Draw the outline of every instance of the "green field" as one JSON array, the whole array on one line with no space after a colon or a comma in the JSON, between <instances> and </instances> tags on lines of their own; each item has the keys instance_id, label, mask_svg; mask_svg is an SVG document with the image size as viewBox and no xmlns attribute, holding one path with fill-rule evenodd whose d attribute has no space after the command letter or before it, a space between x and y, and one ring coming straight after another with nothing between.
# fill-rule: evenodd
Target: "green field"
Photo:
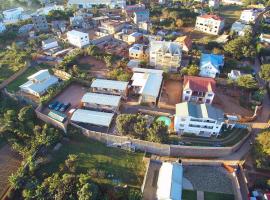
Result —
<instances>
[{"instance_id":1,"label":"green field","mask_svg":"<svg viewBox=\"0 0 270 200\"><path fill-rule=\"evenodd\" d=\"M234 195L230 194L217 193L209 192L204 192L204 200L234 200ZM182 200L197 200L197 191L193 190L183 190L182 193Z\"/></svg>"},{"instance_id":2,"label":"green field","mask_svg":"<svg viewBox=\"0 0 270 200\"><path fill-rule=\"evenodd\" d=\"M204 192L204 199L207 200L234 200L234 195L230 194L215 193L209 192Z\"/></svg>"},{"instance_id":3,"label":"green field","mask_svg":"<svg viewBox=\"0 0 270 200\"><path fill-rule=\"evenodd\" d=\"M183 190L182 193L182 200L197 200L197 191L191 190Z\"/></svg>"},{"instance_id":4,"label":"green field","mask_svg":"<svg viewBox=\"0 0 270 200\"><path fill-rule=\"evenodd\" d=\"M64 143L62 147L56 152L52 152L52 159L50 163L45 165L41 169L41 174L45 173L49 175L59 170L59 165L63 164L69 154L73 154L78 155L79 160L77 163L78 169L78 173L87 173L90 169L102 170L109 174L111 178L97 179L99 180L95 180L100 183L113 184L127 184L136 187L140 187L142 183L145 171L145 166L142 160L143 158L143 153L134 153L115 148L110 148L99 142L94 141L87 138L77 131L76 135L70 136L70 141Z\"/></svg>"},{"instance_id":5,"label":"green field","mask_svg":"<svg viewBox=\"0 0 270 200\"><path fill-rule=\"evenodd\" d=\"M186 135L180 137L173 135L170 136L170 143L176 144L179 142L183 142L187 143L184 145L193 146L212 146L216 144L218 144L221 146L225 147L229 147L234 145L238 143L243 138L248 134L248 130L246 129L237 129L235 128L231 130L225 132L219 137L218 138L214 137L207 138L198 136L191 134L184 134Z\"/></svg>"},{"instance_id":6,"label":"green field","mask_svg":"<svg viewBox=\"0 0 270 200\"><path fill-rule=\"evenodd\" d=\"M241 13L244 8L240 6L236 5L222 5L224 6L220 6L218 13L221 16L225 19L225 26L230 28L233 23L238 20L239 20Z\"/></svg>"}]
</instances>

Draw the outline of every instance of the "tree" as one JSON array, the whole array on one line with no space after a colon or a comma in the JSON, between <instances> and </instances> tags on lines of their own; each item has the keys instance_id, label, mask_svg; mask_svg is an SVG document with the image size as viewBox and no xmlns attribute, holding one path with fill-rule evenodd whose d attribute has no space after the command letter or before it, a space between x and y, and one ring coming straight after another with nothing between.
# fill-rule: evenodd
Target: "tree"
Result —
<instances>
[{"instance_id":1,"label":"tree","mask_svg":"<svg viewBox=\"0 0 270 200\"><path fill-rule=\"evenodd\" d=\"M167 141L168 135L168 128L164 123L164 122L159 121L155 121L148 130L147 135L147 140L153 142L163 143Z\"/></svg>"},{"instance_id":2,"label":"tree","mask_svg":"<svg viewBox=\"0 0 270 200\"><path fill-rule=\"evenodd\" d=\"M71 154L67 157L69 158L65 160L65 164L69 171L74 173L76 171L77 165L76 167L76 163L78 160L78 156L74 154Z\"/></svg>"},{"instance_id":3,"label":"tree","mask_svg":"<svg viewBox=\"0 0 270 200\"><path fill-rule=\"evenodd\" d=\"M191 76L197 76L199 73L199 67L196 65L193 64L189 66L188 69L188 75Z\"/></svg>"},{"instance_id":4,"label":"tree","mask_svg":"<svg viewBox=\"0 0 270 200\"><path fill-rule=\"evenodd\" d=\"M252 75L247 74L249 75L245 75L238 77L240 78L237 78L236 82L238 86L246 89L255 89L257 87L257 83L255 79L252 76Z\"/></svg>"},{"instance_id":5,"label":"tree","mask_svg":"<svg viewBox=\"0 0 270 200\"><path fill-rule=\"evenodd\" d=\"M137 190L131 189L128 194L128 200L142 200L142 196L141 192Z\"/></svg>"},{"instance_id":6,"label":"tree","mask_svg":"<svg viewBox=\"0 0 270 200\"><path fill-rule=\"evenodd\" d=\"M121 134L126 135L133 132L134 122L135 124L137 116L136 115L128 114L120 114L122 115L118 115L116 121L116 125L117 131Z\"/></svg>"},{"instance_id":7,"label":"tree","mask_svg":"<svg viewBox=\"0 0 270 200\"><path fill-rule=\"evenodd\" d=\"M184 23L181 19L177 19L175 23L178 28L181 28L184 24Z\"/></svg>"},{"instance_id":8,"label":"tree","mask_svg":"<svg viewBox=\"0 0 270 200\"><path fill-rule=\"evenodd\" d=\"M77 195L78 193L78 199L81 200L94 200L98 199L98 192L99 194L98 188L95 184L91 183L88 183L84 184L78 192Z\"/></svg>"},{"instance_id":9,"label":"tree","mask_svg":"<svg viewBox=\"0 0 270 200\"><path fill-rule=\"evenodd\" d=\"M198 66L194 64L192 64L188 66L181 69L181 71L180 71L182 75L197 76L199 74L199 70L200 71Z\"/></svg>"},{"instance_id":10,"label":"tree","mask_svg":"<svg viewBox=\"0 0 270 200\"><path fill-rule=\"evenodd\" d=\"M104 62L105 62L107 67L111 67L113 63L113 56L111 55L107 55L105 56L104 57Z\"/></svg>"},{"instance_id":11,"label":"tree","mask_svg":"<svg viewBox=\"0 0 270 200\"><path fill-rule=\"evenodd\" d=\"M260 69L259 75L262 79L268 82L270 81L270 64L265 64L261 66L261 71Z\"/></svg>"},{"instance_id":12,"label":"tree","mask_svg":"<svg viewBox=\"0 0 270 200\"><path fill-rule=\"evenodd\" d=\"M270 167L270 129L264 129L256 138L254 147L254 151L256 162L257 169L258 168L270 168L269 165Z\"/></svg>"},{"instance_id":13,"label":"tree","mask_svg":"<svg viewBox=\"0 0 270 200\"><path fill-rule=\"evenodd\" d=\"M254 58L254 57L256 53L255 46L252 35L251 33L245 33L245 36L240 36L232 40L225 44L224 49L226 53L233 57L237 59L246 58Z\"/></svg>"}]
</instances>

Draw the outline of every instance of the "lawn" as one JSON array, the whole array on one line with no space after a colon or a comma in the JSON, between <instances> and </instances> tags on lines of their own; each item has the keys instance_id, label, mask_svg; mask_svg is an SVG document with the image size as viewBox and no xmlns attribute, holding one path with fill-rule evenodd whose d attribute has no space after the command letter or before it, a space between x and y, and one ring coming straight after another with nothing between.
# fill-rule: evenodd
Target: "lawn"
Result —
<instances>
[{"instance_id":1,"label":"lawn","mask_svg":"<svg viewBox=\"0 0 270 200\"><path fill-rule=\"evenodd\" d=\"M248 134L248 130L246 129L235 129L237 128L233 129L234 130L224 132L224 136L222 136L219 138L214 137L208 138L185 134L184 136L180 137L181 138L172 135L170 138L171 143L177 144L179 142L184 142L187 144L185 145L194 146L212 146L216 144L217 144L224 147L229 147L234 145L237 143L244 137Z\"/></svg>"},{"instance_id":2,"label":"lawn","mask_svg":"<svg viewBox=\"0 0 270 200\"><path fill-rule=\"evenodd\" d=\"M209 192L204 192L204 200L234 200L234 195L230 194L217 193ZM197 191L191 190L183 190L182 193L182 200L197 200Z\"/></svg>"},{"instance_id":3,"label":"lawn","mask_svg":"<svg viewBox=\"0 0 270 200\"><path fill-rule=\"evenodd\" d=\"M183 190L182 193L182 200L197 200L197 191L189 190Z\"/></svg>"},{"instance_id":4,"label":"lawn","mask_svg":"<svg viewBox=\"0 0 270 200\"><path fill-rule=\"evenodd\" d=\"M237 5L222 5L224 6L220 6L218 14L219 13L224 19L225 17L225 26L230 28L233 23L240 18L241 14L241 13L243 9L241 6Z\"/></svg>"},{"instance_id":5,"label":"lawn","mask_svg":"<svg viewBox=\"0 0 270 200\"><path fill-rule=\"evenodd\" d=\"M234 195L230 194L215 193L209 192L204 192L204 199L207 200L234 200Z\"/></svg>"},{"instance_id":6,"label":"lawn","mask_svg":"<svg viewBox=\"0 0 270 200\"><path fill-rule=\"evenodd\" d=\"M100 183L115 184L121 183L123 185L127 184L131 186L140 187L142 183L145 171L145 166L143 162L143 153L134 153L115 148L110 148L99 142L94 141L87 138L78 131L77 130L76 135L70 135L70 141L64 142L63 146L56 152L52 152L52 159L50 163L45 166L41 168L41 173L51 174L59 170L59 165L63 164L69 154L73 154L78 155L79 159L77 163L78 167L78 173L86 173L90 170L94 169L98 170L102 170L109 174L111 178L104 178L104 180L101 179L95 180Z\"/></svg>"}]
</instances>

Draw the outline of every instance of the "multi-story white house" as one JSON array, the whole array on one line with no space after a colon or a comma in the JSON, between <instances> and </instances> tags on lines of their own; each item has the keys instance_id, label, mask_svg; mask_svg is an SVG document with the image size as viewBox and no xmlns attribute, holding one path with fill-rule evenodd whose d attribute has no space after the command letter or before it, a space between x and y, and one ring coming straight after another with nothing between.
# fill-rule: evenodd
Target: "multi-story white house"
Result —
<instances>
[{"instance_id":1,"label":"multi-story white house","mask_svg":"<svg viewBox=\"0 0 270 200\"><path fill-rule=\"evenodd\" d=\"M149 54L149 58L150 66L152 66L156 68L157 69L162 69L165 71L177 71L181 64L182 53L182 49L180 45L176 42L164 41L155 41L151 40L150 43Z\"/></svg>"},{"instance_id":2,"label":"multi-story white house","mask_svg":"<svg viewBox=\"0 0 270 200\"><path fill-rule=\"evenodd\" d=\"M144 9L146 10L138 11L134 12L133 22L138 25L139 23L144 22L148 22L149 20L149 11L148 9Z\"/></svg>"},{"instance_id":3,"label":"multi-story white house","mask_svg":"<svg viewBox=\"0 0 270 200\"><path fill-rule=\"evenodd\" d=\"M221 131L223 125L225 120L223 111L212 106L208 104L197 104L189 102L184 102L176 105L176 112L174 122L174 127L176 132L180 134L185 133L190 133L198 135L198 136L209 137L213 135L215 136L220 135Z\"/></svg>"},{"instance_id":4,"label":"multi-story white house","mask_svg":"<svg viewBox=\"0 0 270 200\"><path fill-rule=\"evenodd\" d=\"M123 8L126 6L126 0L68 0L67 6L68 5L70 7L75 6L79 8L91 8L96 5L105 5L111 7L109 8L114 8L118 7Z\"/></svg>"},{"instance_id":5,"label":"multi-story white house","mask_svg":"<svg viewBox=\"0 0 270 200\"><path fill-rule=\"evenodd\" d=\"M213 102L215 94L216 82L214 79L210 78L201 77L191 76L186 76L184 77L183 90L182 97L182 101L190 101L198 103L203 103L210 104Z\"/></svg>"},{"instance_id":6,"label":"multi-story white house","mask_svg":"<svg viewBox=\"0 0 270 200\"><path fill-rule=\"evenodd\" d=\"M214 78L219 74L221 69L224 65L224 57L223 55L209 54L203 54L201 55L200 64L200 71L199 75L203 77L207 77Z\"/></svg>"},{"instance_id":7,"label":"multi-story white house","mask_svg":"<svg viewBox=\"0 0 270 200\"><path fill-rule=\"evenodd\" d=\"M67 39L69 43L77 47L81 48L89 44L90 43L89 38L89 37L88 33L81 32L79 31L73 30L68 32L67 33Z\"/></svg>"},{"instance_id":8,"label":"multi-story white house","mask_svg":"<svg viewBox=\"0 0 270 200\"><path fill-rule=\"evenodd\" d=\"M17 20L21 19L22 15L22 14L24 10L22 7L18 7L18 8L11 9L3 11L4 20Z\"/></svg>"},{"instance_id":9,"label":"multi-story white house","mask_svg":"<svg viewBox=\"0 0 270 200\"><path fill-rule=\"evenodd\" d=\"M246 23L254 23L257 18L259 14L259 11L255 9L251 9L247 10L243 10L240 17L240 20Z\"/></svg>"},{"instance_id":10,"label":"multi-story white house","mask_svg":"<svg viewBox=\"0 0 270 200\"><path fill-rule=\"evenodd\" d=\"M195 28L196 30L211 34L216 35L217 35L221 32L224 27L225 23L225 20L222 18L216 15L212 15L207 14L199 16L196 19L196 23Z\"/></svg>"},{"instance_id":11,"label":"multi-story white house","mask_svg":"<svg viewBox=\"0 0 270 200\"><path fill-rule=\"evenodd\" d=\"M21 91L35 96L38 97L42 96L47 90L49 88L54 85L58 83L58 78L53 75L50 74L47 68L46 70L41 70L34 74L28 77L28 81L22 85L20 87Z\"/></svg>"}]
</instances>

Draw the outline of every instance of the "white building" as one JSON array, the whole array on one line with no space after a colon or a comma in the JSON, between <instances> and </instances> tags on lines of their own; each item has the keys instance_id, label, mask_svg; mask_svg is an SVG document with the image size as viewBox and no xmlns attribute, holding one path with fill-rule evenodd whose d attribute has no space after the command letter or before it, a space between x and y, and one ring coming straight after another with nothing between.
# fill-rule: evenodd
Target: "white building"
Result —
<instances>
[{"instance_id":1,"label":"white building","mask_svg":"<svg viewBox=\"0 0 270 200\"><path fill-rule=\"evenodd\" d=\"M196 30L211 34L216 35L218 35L223 29L225 25L225 20L222 18L216 15L210 15L206 14L204 15L198 16L196 19L196 23L195 28Z\"/></svg>"},{"instance_id":2,"label":"white building","mask_svg":"<svg viewBox=\"0 0 270 200\"><path fill-rule=\"evenodd\" d=\"M243 4L242 0L222 0L222 3L226 5L226 4L229 5L231 4L236 5L243 5Z\"/></svg>"},{"instance_id":3,"label":"white building","mask_svg":"<svg viewBox=\"0 0 270 200\"><path fill-rule=\"evenodd\" d=\"M37 97L39 97L44 94L47 90L49 88L54 85L58 83L58 78L54 76L49 73L48 69L44 69L46 70L41 70L34 74L28 77L28 81L22 85L20 87L21 91L33 95Z\"/></svg>"},{"instance_id":4,"label":"white building","mask_svg":"<svg viewBox=\"0 0 270 200\"><path fill-rule=\"evenodd\" d=\"M67 39L69 43L77 47L81 48L89 44L90 43L89 38L89 37L88 33L81 32L79 31L73 30L68 32L67 33Z\"/></svg>"},{"instance_id":5,"label":"white building","mask_svg":"<svg viewBox=\"0 0 270 200\"><path fill-rule=\"evenodd\" d=\"M111 111L115 112L118 111L120 104L121 100L121 96L113 95L102 94L98 93L94 93L88 92L82 98L81 102L84 107L92 109L103 110Z\"/></svg>"},{"instance_id":6,"label":"white building","mask_svg":"<svg viewBox=\"0 0 270 200\"><path fill-rule=\"evenodd\" d=\"M224 65L224 57L223 55L211 54L203 54L201 55L200 64L200 71L199 75L205 77L215 78L220 72L221 69Z\"/></svg>"},{"instance_id":7,"label":"white building","mask_svg":"<svg viewBox=\"0 0 270 200\"><path fill-rule=\"evenodd\" d=\"M79 8L91 8L96 5L105 5L111 7L109 8L114 8L118 7L123 8L126 6L126 0L68 0L68 1L67 5L71 7L74 6L78 7Z\"/></svg>"},{"instance_id":8,"label":"white building","mask_svg":"<svg viewBox=\"0 0 270 200\"><path fill-rule=\"evenodd\" d=\"M157 69L162 69L166 71L177 71L181 64L182 53L182 49L180 45L179 44L175 42L163 41L152 41L154 40L150 41L149 55L149 59L150 65L156 68Z\"/></svg>"},{"instance_id":9,"label":"white building","mask_svg":"<svg viewBox=\"0 0 270 200\"><path fill-rule=\"evenodd\" d=\"M184 102L176 105L176 111L174 123L174 127L176 132L180 134L185 133L190 133L198 135L198 136L209 137L213 135L215 136L220 135L221 129L224 123L224 112L219 109L215 108L208 104L196 104L188 102Z\"/></svg>"},{"instance_id":10,"label":"white building","mask_svg":"<svg viewBox=\"0 0 270 200\"><path fill-rule=\"evenodd\" d=\"M260 42L265 42L270 44L270 34L266 34L262 33L260 36Z\"/></svg>"},{"instance_id":11,"label":"white building","mask_svg":"<svg viewBox=\"0 0 270 200\"><path fill-rule=\"evenodd\" d=\"M133 22L138 25L140 22L148 22L149 20L149 16L150 14L148 9L140 11L138 11L134 12Z\"/></svg>"},{"instance_id":12,"label":"white building","mask_svg":"<svg viewBox=\"0 0 270 200\"><path fill-rule=\"evenodd\" d=\"M52 49L53 48L57 48L58 46L58 41L56 39L50 38L52 39L49 39L42 41L42 49L45 50Z\"/></svg>"},{"instance_id":13,"label":"white building","mask_svg":"<svg viewBox=\"0 0 270 200\"><path fill-rule=\"evenodd\" d=\"M132 69L134 73L131 79L132 80L132 84L131 85L133 89L133 90L136 94L140 94L139 102L142 103L151 103L155 105L157 103L163 78L162 73L163 75L163 70L158 70L139 68L134 68Z\"/></svg>"},{"instance_id":14,"label":"white building","mask_svg":"<svg viewBox=\"0 0 270 200\"><path fill-rule=\"evenodd\" d=\"M230 74L229 72L228 74L228 78L232 80L236 80L237 79L241 76L242 76L242 73L238 70L231 70Z\"/></svg>"},{"instance_id":15,"label":"white building","mask_svg":"<svg viewBox=\"0 0 270 200\"><path fill-rule=\"evenodd\" d=\"M180 200L182 199L182 195L183 175L183 167L181 163L173 162L175 163L163 162L159 170L158 178L157 183L157 190L156 192L157 200Z\"/></svg>"},{"instance_id":16,"label":"white building","mask_svg":"<svg viewBox=\"0 0 270 200\"><path fill-rule=\"evenodd\" d=\"M0 33L3 33L6 29L6 27L4 23L0 22Z\"/></svg>"},{"instance_id":17,"label":"white building","mask_svg":"<svg viewBox=\"0 0 270 200\"><path fill-rule=\"evenodd\" d=\"M71 118L71 121L77 123L89 124L100 127L106 127L106 128L110 127L110 125L113 119L114 114L113 113L109 113L94 111L89 110L77 109L73 114Z\"/></svg>"},{"instance_id":18,"label":"white building","mask_svg":"<svg viewBox=\"0 0 270 200\"><path fill-rule=\"evenodd\" d=\"M142 61L148 61L149 57L149 51L148 46L141 44L134 44L133 46L129 48L129 58L134 59L136 59Z\"/></svg>"},{"instance_id":19,"label":"white building","mask_svg":"<svg viewBox=\"0 0 270 200\"><path fill-rule=\"evenodd\" d=\"M237 21L233 23L231 29L231 31L235 33L240 36L244 36L247 31L252 31L252 29L251 25L245 24L240 21Z\"/></svg>"},{"instance_id":20,"label":"white building","mask_svg":"<svg viewBox=\"0 0 270 200\"><path fill-rule=\"evenodd\" d=\"M214 9L218 8L220 4L220 0L210 0L208 1L208 5L210 8L214 8Z\"/></svg>"},{"instance_id":21,"label":"white building","mask_svg":"<svg viewBox=\"0 0 270 200\"><path fill-rule=\"evenodd\" d=\"M18 8L11 9L3 11L4 20L19 20L21 17L24 10L22 7L18 7Z\"/></svg>"},{"instance_id":22,"label":"white building","mask_svg":"<svg viewBox=\"0 0 270 200\"><path fill-rule=\"evenodd\" d=\"M240 17L240 20L246 23L254 23L257 18L259 14L258 10L254 9L251 9L247 10L243 10Z\"/></svg>"},{"instance_id":23,"label":"white building","mask_svg":"<svg viewBox=\"0 0 270 200\"><path fill-rule=\"evenodd\" d=\"M210 104L213 102L215 94L216 82L214 79L210 78L201 77L193 76L184 76L183 90L182 97L182 101L190 101L198 103L205 103Z\"/></svg>"},{"instance_id":24,"label":"white building","mask_svg":"<svg viewBox=\"0 0 270 200\"><path fill-rule=\"evenodd\" d=\"M100 79L96 79L92 82L91 87L91 91L95 93L99 93L115 95L119 95L123 97L125 97L127 96L128 82L112 80Z\"/></svg>"},{"instance_id":25,"label":"white building","mask_svg":"<svg viewBox=\"0 0 270 200\"><path fill-rule=\"evenodd\" d=\"M49 13L50 12L56 10L62 10L62 11L64 10L64 6L63 5L59 5L53 4L52 5L48 5L42 8L38 9L36 13L39 15L48 15Z\"/></svg>"}]
</instances>

